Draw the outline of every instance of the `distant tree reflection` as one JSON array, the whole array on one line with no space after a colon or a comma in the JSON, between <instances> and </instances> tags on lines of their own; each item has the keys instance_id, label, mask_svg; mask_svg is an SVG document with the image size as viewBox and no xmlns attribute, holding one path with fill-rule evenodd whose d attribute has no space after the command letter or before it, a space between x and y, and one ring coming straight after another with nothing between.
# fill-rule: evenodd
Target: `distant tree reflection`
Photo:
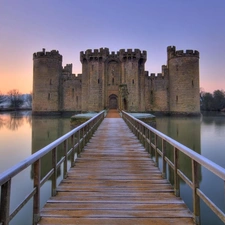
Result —
<instances>
[{"instance_id":1,"label":"distant tree reflection","mask_svg":"<svg viewBox=\"0 0 225 225\"><path fill-rule=\"evenodd\" d=\"M4 122L6 122L5 124L6 128L8 128L10 130L18 130L18 128L24 124L24 120L21 114L22 113L16 112L12 113L11 113L7 120Z\"/></svg>"}]
</instances>

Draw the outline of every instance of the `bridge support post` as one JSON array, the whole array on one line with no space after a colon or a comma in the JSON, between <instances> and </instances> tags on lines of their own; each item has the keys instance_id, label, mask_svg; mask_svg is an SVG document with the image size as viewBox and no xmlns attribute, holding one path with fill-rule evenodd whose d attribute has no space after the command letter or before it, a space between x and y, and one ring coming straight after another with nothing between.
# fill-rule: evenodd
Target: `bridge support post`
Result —
<instances>
[{"instance_id":1,"label":"bridge support post","mask_svg":"<svg viewBox=\"0 0 225 225\"><path fill-rule=\"evenodd\" d=\"M179 152L174 146L174 190L175 196L179 197L180 195L180 186L178 173L179 159Z\"/></svg>"},{"instance_id":2,"label":"bridge support post","mask_svg":"<svg viewBox=\"0 0 225 225\"><path fill-rule=\"evenodd\" d=\"M2 185L1 191L1 195L0 210L0 224L3 223L4 225L8 225L10 221L9 219L10 205L10 196L11 182L11 178L10 180L6 182L6 183Z\"/></svg>"},{"instance_id":3,"label":"bridge support post","mask_svg":"<svg viewBox=\"0 0 225 225\"><path fill-rule=\"evenodd\" d=\"M57 178L57 148L54 148L52 151L52 166L53 170L52 181L52 196L55 196L56 194Z\"/></svg>"},{"instance_id":4,"label":"bridge support post","mask_svg":"<svg viewBox=\"0 0 225 225\"><path fill-rule=\"evenodd\" d=\"M63 144L64 148L64 156L65 158L63 170L63 177L64 179L67 178L67 164L68 156L67 158L68 146L68 139L66 139Z\"/></svg>"},{"instance_id":5,"label":"bridge support post","mask_svg":"<svg viewBox=\"0 0 225 225\"><path fill-rule=\"evenodd\" d=\"M158 167L158 154L157 150L158 146L157 148L158 142L158 137L155 133L154 139L155 143L155 166Z\"/></svg>"},{"instance_id":6,"label":"bridge support post","mask_svg":"<svg viewBox=\"0 0 225 225\"><path fill-rule=\"evenodd\" d=\"M200 198L197 194L197 188L199 188L199 165L196 161L192 160L192 175L193 191L193 204L194 220L195 224L198 225L200 224Z\"/></svg>"},{"instance_id":7,"label":"bridge support post","mask_svg":"<svg viewBox=\"0 0 225 225\"><path fill-rule=\"evenodd\" d=\"M162 178L164 178L165 180L166 176L166 162L165 158L166 154L165 147L165 143L163 139L162 140Z\"/></svg>"},{"instance_id":8,"label":"bridge support post","mask_svg":"<svg viewBox=\"0 0 225 225\"><path fill-rule=\"evenodd\" d=\"M36 189L36 193L34 194L33 203L33 224L37 224L39 222L40 218L40 191L41 169L41 161L39 158L34 164L34 188Z\"/></svg>"}]
</instances>

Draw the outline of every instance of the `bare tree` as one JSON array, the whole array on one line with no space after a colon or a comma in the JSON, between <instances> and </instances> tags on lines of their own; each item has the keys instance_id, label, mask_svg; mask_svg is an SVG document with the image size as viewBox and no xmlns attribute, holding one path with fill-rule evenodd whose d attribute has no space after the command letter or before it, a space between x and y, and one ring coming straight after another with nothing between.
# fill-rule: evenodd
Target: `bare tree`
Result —
<instances>
[{"instance_id":1,"label":"bare tree","mask_svg":"<svg viewBox=\"0 0 225 225\"><path fill-rule=\"evenodd\" d=\"M2 94L0 91L0 104L6 102L7 100L7 96Z\"/></svg>"},{"instance_id":2,"label":"bare tree","mask_svg":"<svg viewBox=\"0 0 225 225\"><path fill-rule=\"evenodd\" d=\"M32 107L32 91L31 93L26 95L25 100L24 100L27 107L30 108Z\"/></svg>"},{"instance_id":3,"label":"bare tree","mask_svg":"<svg viewBox=\"0 0 225 225\"><path fill-rule=\"evenodd\" d=\"M9 91L8 94L10 102L10 106L15 109L17 109L21 107L23 105L24 101L22 94L18 91L20 90L14 89L13 89Z\"/></svg>"}]
</instances>

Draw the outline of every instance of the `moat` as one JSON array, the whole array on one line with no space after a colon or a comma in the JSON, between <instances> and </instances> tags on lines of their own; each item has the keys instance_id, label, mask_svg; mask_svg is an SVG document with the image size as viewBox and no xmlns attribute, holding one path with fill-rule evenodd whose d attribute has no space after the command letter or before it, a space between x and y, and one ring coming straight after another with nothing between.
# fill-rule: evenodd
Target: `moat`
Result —
<instances>
[{"instance_id":1,"label":"moat","mask_svg":"<svg viewBox=\"0 0 225 225\"><path fill-rule=\"evenodd\" d=\"M14 165L54 140L58 137L63 135L71 129L69 118L55 117L32 117L30 112L20 112L16 114L12 112L10 113L4 113L0 114L0 152L1 156L0 163L0 173ZM224 146L225 142L224 138L225 134L225 116L215 115L208 115L198 118L176 117L157 117L155 126L159 130L191 148L221 166L225 168L225 150ZM201 169L201 186L205 193L209 195L212 199L222 210L225 208L224 194L224 183L216 179L210 172ZM21 200L32 186L32 169L30 167L12 181L14 182L12 196L12 207ZM27 206L18 214L11 224L22 224L27 225L31 224L31 213L28 213L32 207L32 202L29 202ZM216 224L218 225L223 224L202 202L202 225ZM189 207L193 204L190 202L191 191L188 186L182 183L181 188L181 196ZM50 197L50 184L47 183L42 189L43 194L42 205ZM183 160L181 164L187 176L190 176L189 171L190 162ZM45 175L45 169L48 165L48 157L43 162L42 175ZM211 193L210 188L213 183L215 192ZM62 173L59 172L59 180ZM20 195L16 195L19 191Z\"/></svg>"}]
</instances>

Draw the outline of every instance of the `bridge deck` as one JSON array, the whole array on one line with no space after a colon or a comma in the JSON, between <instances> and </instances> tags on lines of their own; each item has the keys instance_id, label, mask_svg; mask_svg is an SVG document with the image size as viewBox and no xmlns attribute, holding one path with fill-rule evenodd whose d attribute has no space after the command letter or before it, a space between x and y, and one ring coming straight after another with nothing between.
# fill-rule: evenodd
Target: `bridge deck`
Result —
<instances>
[{"instance_id":1,"label":"bridge deck","mask_svg":"<svg viewBox=\"0 0 225 225\"><path fill-rule=\"evenodd\" d=\"M104 120L90 141L85 147L80 158L77 159L76 164L68 173L68 178L62 181L57 190L58 194L50 199L42 210L41 214L42 218L39 224L52 224L95 225L99 224L104 225L128 225L132 224L145 225L149 224L160 225L167 225L165 224L178 225L184 224L186 225L193 224L192 214L187 208L182 199L174 196L172 187L166 180L162 179L159 170L156 168L141 144L131 132L125 123L121 118L110 118L118 115L109 114Z\"/></svg>"}]
</instances>

